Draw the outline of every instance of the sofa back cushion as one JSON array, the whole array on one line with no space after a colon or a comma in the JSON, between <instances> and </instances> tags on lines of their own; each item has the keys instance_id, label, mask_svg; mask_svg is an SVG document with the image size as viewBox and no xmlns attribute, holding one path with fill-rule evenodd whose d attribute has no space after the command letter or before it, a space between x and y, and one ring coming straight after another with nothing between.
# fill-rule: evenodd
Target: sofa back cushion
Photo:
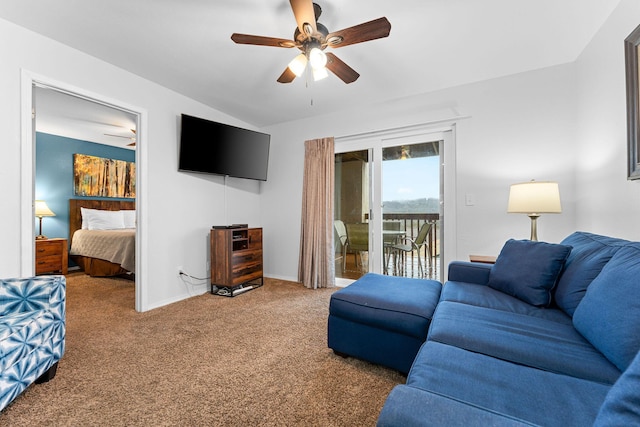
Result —
<instances>
[{"instance_id":1,"label":"sofa back cushion","mask_svg":"<svg viewBox=\"0 0 640 427\"><path fill-rule=\"evenodd\" d=\"M583 232L574 232L560 243L572 246L572 250L566 262L554 292L554 298L556 305L571 317L574 313L576 308L584 296L587 288L619 248L629 242L625 240Z\"/></svg>"},{"instance_id":2,"label":"sofa back cushion","mask_svg":"<svg viewBox=\"0 0 640 427\"><path fill-rule=\"evenodd\" d=\"M640 425L640 395L638 391L640 388L640 351L635 357L632 363L609 391L594 423L594 427L607 426L635 426Z\"/></svg>"},{"instance_id":3,"label":"sofa back cushion","mask_svg":"<svg viewBox=\"0 0 640 427\"><path fill-rule=\"evenodd\" d=\"M595 347L599 350L615 365L622 371L627 368L636 354L640 349L640 245L634 246L630 245L620 249L604 267L600 273L593 281L587 290L584 297L576 309L573 318L573 323L576 329Z\"/></svg>"},{"instance_id":4,"label":"sofa back cushion","mask_svg":"<svg viewBox=\"0 0 640 427\"><path fill-rule=\"evenodd\" d=\"M551 300L551 291L554 286L568 256L571 250L571 246L526 240L517 240L511 239L506 242L490 272L488 286L520 299L535 306L548 306Z\"/></svg>"}]
</instances>

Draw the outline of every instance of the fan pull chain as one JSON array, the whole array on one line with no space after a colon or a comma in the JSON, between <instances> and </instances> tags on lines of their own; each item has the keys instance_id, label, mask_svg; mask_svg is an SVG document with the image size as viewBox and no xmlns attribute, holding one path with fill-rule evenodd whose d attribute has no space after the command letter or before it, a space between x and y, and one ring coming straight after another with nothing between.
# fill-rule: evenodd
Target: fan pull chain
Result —
<instances>
[{"instance_id":1,"label":"fan pull chain","mask_svg":"<svg viewBox=\"0 0 640 427\"><path fill-rule=\"evenodd\" d=\"M308 91L310 89L310 85L309 84L310 80L309 76L310 77L311 72L308 66L305 73L305 87ZM314 104L313 100L313 96L311 96L310 101L310 106L314 107L313 106Z\"/></svg>"}]
</instances>

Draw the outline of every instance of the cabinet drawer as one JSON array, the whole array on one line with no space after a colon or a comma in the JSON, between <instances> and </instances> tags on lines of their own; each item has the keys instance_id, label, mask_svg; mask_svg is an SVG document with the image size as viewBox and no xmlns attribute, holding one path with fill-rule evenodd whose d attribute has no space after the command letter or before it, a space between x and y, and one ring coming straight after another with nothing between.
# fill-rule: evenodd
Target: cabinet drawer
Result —
<instances>
[{"instance_id":1,"label":"cabinet drawer","mask_svg":"<svg viewBox=\"0 0 640 427\"><path fill-rule=\"evenodd\" d=\"M36 274L39 274L45 272L59 271L62 270L62 264L60 256L46 256L42 257L38 257L36 261Z\"/></svg>"},{"instance_id":2,"label":"cabinet drawer","mask_svg":"<svg viewBox=\"0 0 640 427\"><path fill-rule=\"evenodd\" d=\"M232 273L232 282L234 285L243 283L262 277L262 263L254 263L252 264L246 264L234 266Z\"/></svg>"},{"instance_id":3,"label":"cabinet drawer","mask_svg":"<svg viewBox=\"0 0 640 427\"><path fill-rule=\"evenodd\" d=\"M232 258L232 264L235 268L236 265L248 263L262 263L262 251L260 250L258 251L244 251L233 253Z\"/></svg>"},{"instance_id":4,"label":"cabinet drawer","mask_svg":"<svg viewBox=\"0 0 640 427\"><path fill-rule=\"evenodd\" d=\"M38 258L42 257L55 256L59 257L62 253L63 245L59 242L38 242L36 245L36 255Z\"/></svg>"}]
</instances>

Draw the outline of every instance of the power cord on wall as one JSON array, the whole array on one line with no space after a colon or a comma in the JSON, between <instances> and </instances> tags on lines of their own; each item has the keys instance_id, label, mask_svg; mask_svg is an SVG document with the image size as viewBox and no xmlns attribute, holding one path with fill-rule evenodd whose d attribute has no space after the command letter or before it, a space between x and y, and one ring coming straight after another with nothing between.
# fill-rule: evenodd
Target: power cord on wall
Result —
<instances>
[{"instance_id":1,"label":"power cord on wall","mask_svg":"<svg viewBox=\"0 0 640 427\"><path fill-rule=\"evenodd\" d=\"M185 285L188 292L191 297L195 295L192 292L192 288L196 286L204 285L208 284L210 280L210 276L205 278L199 278L191 275L180 269L179 273L179 277ZM193 280L203 281L203 283L194 283ZM191 287L187 286L191 284Z\"/></svg>"}]
</instances>

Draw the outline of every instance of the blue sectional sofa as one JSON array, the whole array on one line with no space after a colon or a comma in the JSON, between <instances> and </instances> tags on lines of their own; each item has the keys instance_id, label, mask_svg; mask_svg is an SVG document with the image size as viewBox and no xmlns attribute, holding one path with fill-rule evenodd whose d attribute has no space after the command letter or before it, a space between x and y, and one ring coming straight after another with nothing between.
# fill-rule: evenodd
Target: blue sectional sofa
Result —
<instances>
[{"instance_id":1,"label":"blue sectional sofa","mask_svg":"<svg viewBox=\"0 0 640 427\"><path fill-rule=\"evenodd\" d=\"M463 262L453 262L431 321L426 339L414 360L405 384L396 386L387 398L378 420L378 426L505 425L582 426L591 425L640 425L640 255L640 243L577 231L557 245L526 241L510 241L506 243L494 265Z\"/></svg>"},{"instance_id":2,"label":"blue sectional sofa","mask_svg":"<svg viewBox=\"0 0 640 427\"><path fill-rule=\"evenodd\" d=\"M37 276L39 277L0 280L0 411L8 405L33 382L40 383L48 381L55 376L58 364L63 355L65 347L65 327L66 281L65 276Z\"/></svg>"}]
</instances>

